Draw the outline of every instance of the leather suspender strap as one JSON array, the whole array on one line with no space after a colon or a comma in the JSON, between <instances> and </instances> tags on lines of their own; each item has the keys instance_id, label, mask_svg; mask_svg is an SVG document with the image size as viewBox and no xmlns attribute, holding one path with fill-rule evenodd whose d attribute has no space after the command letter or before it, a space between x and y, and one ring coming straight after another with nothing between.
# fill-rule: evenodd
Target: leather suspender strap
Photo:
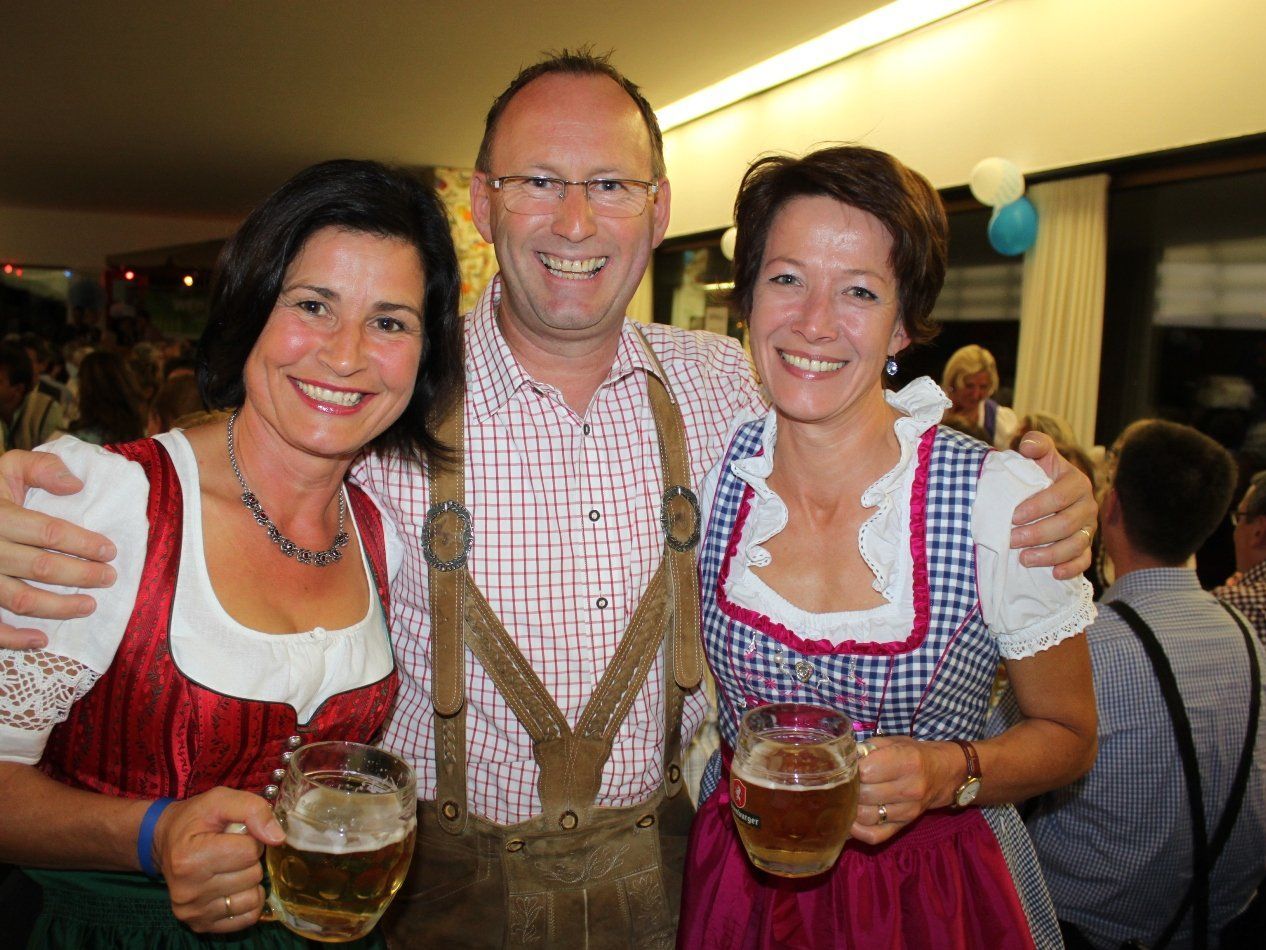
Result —
<instances>
[{"instance_id":1,"label":"leather suspender strap","mask_svg":"<svg viewBox=\"0 0 1266 950\"><path fill-rule=\"evenodd\" d=\"M666 795L670 798L675 796L680 792L682 784L681 749L681 729L684 700L686 690L668 677L668 671L675 669L676 637L668 636L664 638L665 662L664 692L665 714L664 720L665 736L662 764Z\"/></svg>"},{"instance_id":2,"label":"leather suspender strap","mask_svg":"<svg viewBox=\"0 0 1266 950\"><path fill-rule=\"evenodd\" d=\"M1229 837L1237 819L1248 778L1259 725L1261 674L1250 631L1234 610L1226 609L1241 631L1249 654L1251 693L1246 737L1237 769L1220 821L1211 842L1207 837L1202 786L1191 727L1171 666L1153 631L1131 606L1119 601L1106 603L1117 612L1133 630L1143 646L1154 669L1168 710L1183 763L1191 814L1193 846L1193 878L1189 889L1153 948L1159 950L1168 945L1189 908L1193 908L1193 946L1200 950L1208 946L1208 902L1209 876Z\"/></svg>"},{"instance_id":3,"label":"leather suspender strap","mask_svg":"<svg viewBox=\"0 0 1266 950\"><path fill-rule=\"evenodd\" d=\"M667 386L667 375L642 331L634 325L637 336L655 373L648 373L648 392L656 421L665 491L661 505L661 522L666 537L665 562L668 567L673 605L672 617L674 641L670 667L679 686L688 691L701 683L704 662L700 626L701 611L696 552L701 530L701 516L696 496L690 489L690 469L684 427L679 410ZM663 424L670 419L674 424Z\"/></svg>"},{"instance_id":4,"label":"leather suspender strap","mask_svg":"<svg viewBox=\"0 0 1266 950\"><path fill-rule=\"evenodd\" d=\"M655 373L647 373L648 393L656 420L665 490L661 511L661 522L666 536L665 559L660 571L667 565L673 602L671 635L665 639L665 737L663 771L667 796L675 796L681 789L681 719L685 691L699 686L703 672L700 594L696 556L702 521L696 496L689 490L690 472L684 425L680 413L667 386L667 374L640 328L635 327L637 336ZM667 670L672 670L675 684L667 683Z\"/></svg>"},{"instance_id":5,"label":"leather suspender strap","mask_svg":"<svg viewBox=\"0 0 1266 950\"><path fill-rule=\"evenodd\" d=\"M448 466L438 466L431 459L428 471L432 503L423 530L424 555L428 563L429 605L431 620L431 665L437 775L437 809L440 826L453 835L464 831L467 819L465 776L466 741L464 645L462 641L465 583L469 573L464 569L472 537L471 517L464 506L464 395L455 400L453 408L438 426L438 440L452 448L454 458Z\"/></svg>"},{"instance_id":6,"label":"leather suspender strap","mask_svg":"<svg viewBox=\"0 0 1266 950\"><path fill-rule=\"evenodd\" d=\"M464 705L464 667L460 628L465 558L467 551L461 547L462 533L460 529L464 507L464 451L463 410L460 402L439 425L437 435L445 444L451 446L457 458L451 465L442 468L433 465L429 473L431 496L434 502L424 525L424 540L429 568L429 604L431 615L432 696L436 711L445 717L457 714ZM470 522L468 514L464 520L468 531Z\"/></svg>"},{"instance_id":7,"label":"leather suspender strap","mask_svg":"<svg viewBox=\"0 0 1266 950\"><path fill-rule=\"evenodd\" d=\"M666 605L665 578L662 569L655 576L573 731L547 690L477 589L471 588L468 599L466 637L473 653L534 741L534 751L540 769L539 790L543 814L556 815L590 806L599 792L602 773L615 736L655 660L663 634Z\"/></svg>"},{"instance_id":8,"label":"leather suspender strap","mask_svg":"<svg viewBox=\"0 0 1266 950\"><path fill-rule=\"evenodd\" d=\"M670 797L680 789L680 728L684 689L697 685L702 676L699 594L695 556L701 523L697 500L688 487L690 475L684 421L662 378L647 372L648 390L657 433L665 490L661 504L661 521L665 536L664 560L649 586L573 733L561 711L469 576L466 560L473 534L471 517L464 505L463 401L459 401L440 428L439 436L457 455L453 466L430 471L431 501L424 530L424 551L429 567L433 701L436 714L437 806L440 826L456 835L466 825L464 647L468 645L534 741L541 772L540 796L546 812L592 804L612 742L657 655L666 612L672 625L665 641L666 674L665 679L665 791ZM635 331L656 371L664 372L640 330Z\"/></svg>"},{"instance_id":9,"label":"leather suspender strap","mask_svg":"<svg viewBox=\"0 0 1266 950\"><path fill-rule=\"evenodd\" d=\"M1241 614L1225 602L1219 601L1240 629L1249 656L1251 690L1245 740L1238 768L1232 783L1224 813L1210 845L1210 858L1212 865L1216 863L1229 838L1239 814L1252 767L1252 761L1260 726L1261 698L1261 671L1254 643L1254 634Z\"/></svg>"},{"instance_id":10,"label":"leather suspender strap","mask_svg":"<svg viewBox=\"0 0 1266 950\"><path fill-rule=\"evenodd\" d=\"M1210 867L1202 785L1191 726L1169 661L1151 629L1129 605L1119 601L1106 604L1117 612L1134 631L1151 663L1165 701L1182 762L1187 788L1192 834L1193 860L1193 878L1187 897L1193 905L1193 946L1200 950L1207 947L1208 913L1208 880ZM1184 900L1154 946L1164 948L1172 938L1183 918L1188 900Z\"/></svg>"}]
</instances>

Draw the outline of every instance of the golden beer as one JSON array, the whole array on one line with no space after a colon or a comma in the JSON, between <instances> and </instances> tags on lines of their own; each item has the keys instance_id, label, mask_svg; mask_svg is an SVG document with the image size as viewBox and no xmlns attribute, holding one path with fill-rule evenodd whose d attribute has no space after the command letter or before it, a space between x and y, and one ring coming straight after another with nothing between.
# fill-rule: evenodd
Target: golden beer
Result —
<instances>
[{"instance_id":1,"label":"golden beer","mask_svg":"<svg viewBox=\"0 0 1266 950\"><path fill-rule=\"evenodd\" d=\"M798 704L779 704L750 710L744 716L732 766L729 789L732 813L739 836L753 864L765 871L787 877L806 877L827 871L839 857L856 816L859 788L855 746L851 726L842 715L829 709Z\"/></svg>"},{"instance_id":2,"label":"golden beer","mask_svg":"<svg viewBox=\"0 0 1266 950\"><path fill-rule=\"evenodd\" d=\"M387 752L357 745L355 761L346 759L346 750L319 750L319 746L355 746L350 743L321 743L298 750L274 812L286 833L286 843L266 849L271 891L268 904L274 918L302 937L325 942L345 942L364 937L372 930L403 882L411 860L416 834L416 807L413 774L408 766ZM330 766L331 755L345 756L341 765ZM312 760L322 757L326 760L317 767Z\"/></svg>"}]
</instances>

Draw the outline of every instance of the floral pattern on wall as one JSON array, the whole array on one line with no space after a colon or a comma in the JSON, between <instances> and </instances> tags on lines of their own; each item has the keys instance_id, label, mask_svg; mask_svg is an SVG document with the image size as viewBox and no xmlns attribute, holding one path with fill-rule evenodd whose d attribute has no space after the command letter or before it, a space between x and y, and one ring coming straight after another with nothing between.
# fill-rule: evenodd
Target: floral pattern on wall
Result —
<instances>
[{"instance_id":1,"label":"floral pattern on wall","mask_svg":"<svg viewBox=\"0 0 1266 950\"><path fill-rule=\"evenodd\" d=\"M498 270L492 246L483 241L472 221L469 193L472 170L464 168L434 167L435 187L448 210L462 278L461 311L465 314L473 309L487 284Z\"/></svg>"}]
</instances>

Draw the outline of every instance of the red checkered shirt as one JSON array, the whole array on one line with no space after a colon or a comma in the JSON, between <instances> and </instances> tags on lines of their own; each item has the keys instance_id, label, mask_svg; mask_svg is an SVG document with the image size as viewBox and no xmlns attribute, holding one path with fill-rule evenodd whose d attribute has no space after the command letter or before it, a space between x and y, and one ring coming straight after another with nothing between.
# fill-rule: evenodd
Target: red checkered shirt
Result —
<instances>
[{"instance_id":1,"label":"red checkered shirt","mask_svg":"<svg viewBox=\"0 0 1266 950\"><path fill-rule=\"evenodd\" d=\"M658 518L663 484L655 429L647 394L648 360L627 320L613 367L582 416L569 407L555 388L533 381L515 360L495 320L501 282L496 278L466 321L466 501L474 520L474 540L468 564L474 580L570 723L576 724L662 558L663 538ZM379 499L405 538L407 554L392 591L394 648L404 676L384 744L409 759L417 770L420 797L435 796L434 738L430 678L427 566L422 555L422 527L430 499L423 474L398 462L371 457L356 469L356 478ZM727 427L738 411L761 409L742 348L732 339L651 324L643 327L684 417L695 485L721 456ZM538 774L530 738L480 665L467 651L467 792L472 812L501 824L517 823L539 813ZM647 800L662 782L662 659L652 669L618 734L604 772L597 804L618 808ZM683 720L683 748L705 715L706 699L698 689L687 698Z\"/></svg>"},{"instance_id":2,"label":"red checkered shirt","mask_svg":"<svg viewBox=\"0 0 1266 950\"><path fill-rule=\"evenodd\" d=\"M1210 591L1215 597L1239 610L1255 629L1258 637L1266 646L1266 560L1244 572L1238 583L1233 586L1220 586Z\"/></svg>"}]
</instances>

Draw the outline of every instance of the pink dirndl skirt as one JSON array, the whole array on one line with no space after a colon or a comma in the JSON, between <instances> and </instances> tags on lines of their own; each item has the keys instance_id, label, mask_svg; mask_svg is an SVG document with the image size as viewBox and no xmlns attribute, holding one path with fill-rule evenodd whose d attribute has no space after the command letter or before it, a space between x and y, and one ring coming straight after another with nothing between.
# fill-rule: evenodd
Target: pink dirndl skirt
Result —
<instances>
[{"instance_id":1,"label":"pink dirndl skirt","mask_svg":"<svg viewBox=\"0 0 1266 950\"><path fill-rule=\"evenodd\" d=\"M989 950L1033 949L1029 925L999 843L978 809L928 812L887 843L874 847L850 840L833 870L812 878L788 879L761 872L750 864L734 826L726 775L695 817L687 854L677 946L681 950L809 950L843 948L985 948Z\"/></svg>"}]
</instances>

